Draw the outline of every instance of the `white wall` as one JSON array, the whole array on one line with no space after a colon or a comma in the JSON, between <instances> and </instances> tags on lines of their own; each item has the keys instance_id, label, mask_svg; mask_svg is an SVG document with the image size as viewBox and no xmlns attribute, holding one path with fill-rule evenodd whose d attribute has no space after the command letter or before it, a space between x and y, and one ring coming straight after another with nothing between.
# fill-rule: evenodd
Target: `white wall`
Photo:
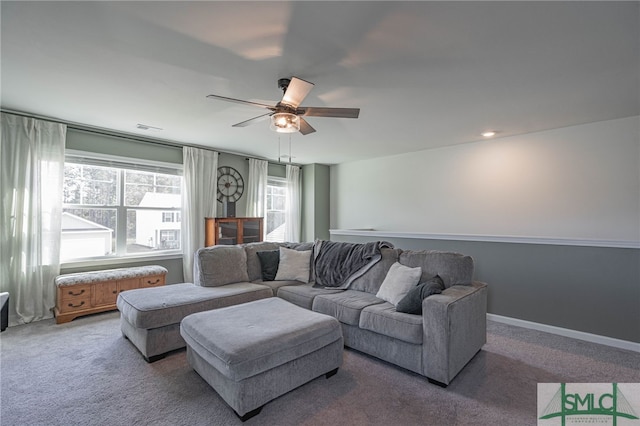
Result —
<instances>
[{"instance_id":1,"label":"white wall","mask_svg":"<svg viewBox=\"0 0 640 426\"><path fill-rule=\"evenodd\" d=\"M637 116L529 134L337 165L331 167L331 229L367 228L404 232L587 239L640 242L640 116Z\"/></svg>"}]
</instances>

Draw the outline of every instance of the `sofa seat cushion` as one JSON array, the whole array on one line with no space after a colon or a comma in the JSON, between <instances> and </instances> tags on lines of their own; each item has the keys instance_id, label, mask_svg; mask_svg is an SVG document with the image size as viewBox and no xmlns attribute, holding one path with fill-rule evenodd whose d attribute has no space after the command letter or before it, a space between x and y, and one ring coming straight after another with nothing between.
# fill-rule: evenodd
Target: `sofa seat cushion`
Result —
<instances>
[{"instance_id":1,"label":"sofa seat cushion","mask_svg":"<svg viewBox=\"0 0 640 426\"><path fill-rule=\"evenodd\" d=\"M277 296L291 303L312 311L313 301L316 296L323 294L333 294L342 292L342 290L336 289L326 289L313 287L315 283L302 284L296 281L296 285L288 285L280 286L277 291ZM284 281L283 283L292 283Z\"/></svg>"},{"instance_id":2,"label":"sofa seat cushion","mask_svg":"<svg viewBox=\"0 0 640 426\"><path fill-rule=\"evenodd\" d=\"M423 340L423 320L421 315L416 315L397 312L393 304L386 302L381 304L371 305L364 308L360 316L359 327L363 329L375 332L390 337L414 344L422 344Z\"/></svg>"},{"instance_id":3,"label":"sofa seat cushion","mask_svg":"<svg viewBox=\"0 0 640 426\"><path fill-rule=\"evenodd\" d=\"M134 327L144 329L151 329L179 323L185 316L197 312L219 308L265 298L272 297L273 293L269 287L252 283L238 283L217 287L204 287L195 285L191 283L184 283L148 288L136 289L125 291L119 294L117 300L117 306L124 318Z\"/></svg>"},{"instance_id":4,"label":"sofa seat cushion","mask_svg":"<svg viewBox=\"0 0 640 426\"><path fill-rule=\"evenodd\" d=\"M305 285L298 281L287 280L279 281L269 281L255 280L254 283L266 286L272 289L273 297L277 295L279 288L287 286L298 286Z\"/></svg>"},{"instance_id":5,"label":"sofa seat cushion","mask_svg":"<svg viewBox=\"0 0 640 426\"><path fill-rule=\"evenodd\" d=\"M189 346L219 372L234 381L239 381L256 375L320 349L337 341L342 341L342 332L338 321L334 318L304 309L278 298L271 298L207 312L195 313L185 318L181 324L181 334Z\"/></svg>"},{"instance_id":6,"label":"sofa seat cushion","mask_svg":"<svg viewBox=\"0 0 640 426\"><path fill-rule=\"evenodd\" d=\"M383 300L377 298L373 295L366 292L351 290L347 290L338 293L317 295L313 302L312 309L317 312L323 313L337 318L340 322L351 325L358 326L360 319L360 314L365 307L377 304L383 303Z\"/></svg>"}]
</instances>

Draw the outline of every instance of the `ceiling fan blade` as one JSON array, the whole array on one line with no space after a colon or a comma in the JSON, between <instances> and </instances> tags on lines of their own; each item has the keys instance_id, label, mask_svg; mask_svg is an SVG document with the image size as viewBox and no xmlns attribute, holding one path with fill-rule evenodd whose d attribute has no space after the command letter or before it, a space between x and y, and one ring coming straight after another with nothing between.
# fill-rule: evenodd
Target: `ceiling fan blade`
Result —
<instances>
[{"instance_id":1,"label":"ceiling fan blade","mask_svg":"<svg viewBox=\"0 0 640 426\"><path fill-rule=\"evenodd\" d=\"M312 133L316 131L308 122L301 117L300 118L300 130L299 130L302 135L306 135Z\"/></svg>"},{"instance_id":2,"label":"ceiling fan blade","mask_svg":"<svg viewBox=\"0 0 640 426\"><path fill-rule=\"evenodd\" d=\"M210 95L205 96L208 98L221 100L231 102L238 103L246 105L255 106L272 110L272 111L275 110L275 106L249 101L226 97L223 96L210 94Z\"/></svg>"},{"instance_id":3,"label":"ceiling fan blade","mask_svg":"<svg viewBox=\"0 0 640 426\"><path fill-rule=\"evenodd\" d=\"M340 108L318 107L306 107L302 108L298 108L296 112L299 115L309 116L324 117L347 118L358 118L360 110L359 108Z\"/></svg>"},{"instance_id":4,"label":"ceiling fan blade","mask_svg":"<svg viewBox=\"0 0 640 426\"><path fill-rule=\"evenodd\" d=\"M291 106L294 108L297 108L314 86L314 84L298 78L293 76L285 92L281 102Z\"/></svg>"},{"instance_id":5,"label":"ceiling fan blade","mask_svg":"<svg viewBox=\"0 0 640 426\"><path fill-rule=\"evenodd\" d=\"M261 115L247 120L236 124L232 125L232 127L245 127L264 120L268 118L268 117L272 115L272 113L268 113Z\"/></svg>"}]
</instances>

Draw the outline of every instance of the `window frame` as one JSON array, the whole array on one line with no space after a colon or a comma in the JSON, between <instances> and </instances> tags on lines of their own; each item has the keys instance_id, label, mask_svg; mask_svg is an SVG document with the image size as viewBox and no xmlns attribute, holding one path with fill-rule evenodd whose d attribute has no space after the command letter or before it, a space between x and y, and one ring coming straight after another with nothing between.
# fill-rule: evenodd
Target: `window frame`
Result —
<instances>
[{"instance_id":1,"label":"window frame","mask_svg":"<svg viewBox=\"0 0 640 426\"><path fill-rule=\"evenodd\" d=\"M96 205L63 203L63 209L85 208L100 209L116 209L115 252L109 255L61 260L61 267L66 268L82 266L117 264L153 260L175 259L182 258L182 249L175 249L159 250L154 253L127 253L127 211L132 210L158 211L171 213L175 224L175 218L181 216L181 206L173 208L167 207L148 207L127 205L125 191L125 177L126 171L134 171L166 174L179 176L181 180L180 188L182 193L184 184L182 179L183 173L183 165L176 163L165 163L156 161L134 158L122 157L97 153L74 150L65 150L65 165L69 163L114 168L118 170L117 205Z\"/></svg>"},{"instance_id":2,"label":"window frame","mask_svg":"<svg viewBox=\"0 0 640 426\"><path fill-rule=\"evenodd\" d=\"M282 241L268 237L269 234L268 229L269 215L269 211L283 212L286 218L286 205L287 183L286 178L278 176L267 175L267 183L265 201L265 208L264 229L265 241L280 242L284 242L284 240ZM283 210L273 209L269 208L274 205L273 199L270 206L269 199L269 186L273 187L284 188L285 195L276 195L279 197L284 197L284 203L285 207ZM278 184L276 185L269 185L273 182Z\"/></svg>"}]
</instances>

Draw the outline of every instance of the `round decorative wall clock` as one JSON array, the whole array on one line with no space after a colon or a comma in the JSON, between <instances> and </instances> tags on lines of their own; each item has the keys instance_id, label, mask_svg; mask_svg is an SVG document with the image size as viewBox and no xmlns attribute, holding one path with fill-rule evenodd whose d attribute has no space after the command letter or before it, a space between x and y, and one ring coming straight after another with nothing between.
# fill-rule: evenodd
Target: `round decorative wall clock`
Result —
<instances>
[{"instance_id":1,"label":"round decorative wall clock","mask_svg":"<svg viewBox=\"0 0 640 426\"><path fill-rule=\"evenodd\" d=\"M244 182L240 173L232 167L226 166L218 167L217 174L217 199L221 202L234 202L241 198L244 190Z\"/></svg>"}]
</instances>

